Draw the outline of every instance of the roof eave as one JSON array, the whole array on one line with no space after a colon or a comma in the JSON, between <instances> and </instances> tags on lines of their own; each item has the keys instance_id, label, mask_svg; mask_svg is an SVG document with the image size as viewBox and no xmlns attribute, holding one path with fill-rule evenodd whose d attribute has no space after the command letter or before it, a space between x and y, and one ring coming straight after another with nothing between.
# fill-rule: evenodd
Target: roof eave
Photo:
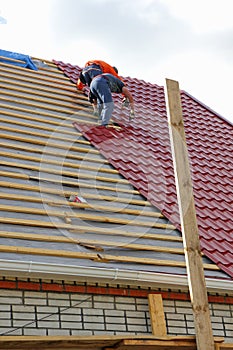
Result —
<instances>
[{"instance_id":1,"label":"roof eave","mask_svg":"<svg viewBox=\"0 0 233 350\"><path fill-rule=\"evenodd\" d=\"M29 261L6 260L0 259L0 271L7 276L13 276L17 275L17 277L54 279L71 281L78 280L80 282L96 282L112 284L121 284L133 286L139 286L145 288L165 288L178 289L184 291L188 291L188 283L187 276L181 275L163 274L140 271L136 271L124 269L116 269L81 266L66 265L48 264ZM221 292L223 293L232 292L233 288L233 281L229 280L206 278L206 284L208 292Z\"/></svg>"}]
</instances>

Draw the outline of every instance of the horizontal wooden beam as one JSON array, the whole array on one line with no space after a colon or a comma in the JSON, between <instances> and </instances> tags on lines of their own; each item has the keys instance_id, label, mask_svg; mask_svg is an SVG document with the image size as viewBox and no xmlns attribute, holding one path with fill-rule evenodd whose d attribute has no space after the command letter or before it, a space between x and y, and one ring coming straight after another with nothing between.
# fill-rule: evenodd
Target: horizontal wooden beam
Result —
<instances>
[{"instance_id":1,"label":"horizontal wooden beam","mask_svg":"<svg viewBox=\"0 0 233 350\"><path fill-rule=\"evenodd\" d=\"M25 151L27 152L43 154L43 155L47 154L59 157L63 157L63 159L70 159L79 160L81 161L85 159L85 162L99 163L104 164L109 164L109 162L105 159L92 157L79 155L78 154L68 153L56 151L56 155L53 150L49 148L36 148L32 146L28 146L24 144L18 144L7 142L0 142L0 147L2 147L17 150Z\"/></svg>"},{"instance_id":2,"label":"horizontal wooden beam","mask_svg":"<svg viewBox=\"0 0 233 350\"><path fill-rule=\"evenodd\" d=\"M130 220L131 219L115 218L106 216L80 212L81 211L72 211L67 208L67 211L59 210L53 210L28 207L9 205L0 204L0 211L12 212L17 213L27 214L40 215L44 215L53 217L72 218L78 218L82 220L91 221L101 222L115 224L121 224L126 225L146 227L166 229L170 230L174 230L176 228L172 225L148 220L146 221L134 219Z\"/></svg>"},{"instance_id":3,"label":"horizontal wooden beam","mask_svg":"<svg viewBox=\"0 0 233 350\"><path fill-rule=\"evenodd\" d=\"M16 79L19 80L23 77L24 79L26 78L28 82L32 79L35 79L37 83L41 82L48 85L49 84L55 86L59 86L60 83L61 87L63 86L69 86L67 87L74 85L70 80L69 78L64 76L64 74L59 76L59 78L54 77L54 73L48 73L48 71L40 71L30 70L26 68L18 66L17 67L10 64L5 63L1 62L0 64L1 68L1 71L4 71L11 74L16 74Z\"/></svg>"},{"instance_id":4,"label":"horizontal wooden beam","mask_svg":"<svg viewBox=\"0 0 233 350\"><path fill-rule=\"evenodd\" d=\"M73 349L84 350L157 350L197 350L195 336L167 336L161 337L149 335L128 335L115 336L111 335L75 336L63 336L59 335L53 336L17 336L5 335L1 336L0 350L7 350L11 349L24 350L69 350ZM231 350L233 347L233 343L229 344L223 343L223 339L219 340L216 337L215 341L215 345L220 345L220 348L216 348L216 350Z\"/></svg>"},{"instance_id":5,"label":"horizontal wooden beam","mask_svg":"<svg viewBox=\"0 0 233 350\"><path fill-rule=\"evenodd\" d=\"M32 135L37 135L38 134L42 135L41 133L37 132L37 130L41 130L46 131L53 133L53 137L55 136L56 138L56 132L58 134L69 135L69 140L70 140L85 144L90 145L90 142L86 140L82 139L78 139L79 136L82 136L81 133L79 135L77 131L67 130L67 126L63 126L59 123L56 124L60 127L56 128L42 125L43 121L40 120L41 124L33 124L28 122L23 122L20 120L13 120L9 119L9 113L6 113L7 117L7 118L0 117L0 121L4 123L11 124L28 128L35 129L32 133ZM23 132L28 129L19 129L19 132ZM60 135L59 138L60 139L68 140L63 135L62 139ZM45 134L44 136L44 133L42 137L47 137L51 135ZM15 117L18 114L14 114ZM48 123L46 122L44 121L44 123ZM8 127L10 128L9 124ZM34 131L35 134L33 134Z\"/></svg>"},{"instance_id":6,"label":"horizontal wooden beam","mask_svg":"<svg viewBox=\"0 0 233 350\"><path fill-rule=\"evenodd\" d=\"M1 90L1 95L0 99L3 101L7 101L11 103L14 101L14 103L17 103L36 108L44 109L49 110L56 111L57 113L72 114L77 110L87 111L88 112L87 108L86 108L74 103L71 107L71 105L67 106L66 104L52 101L46 101L45 99L37 98L32 98L31 96L21 95L8 92L5 92ZM34 102L31 101L36 101Z\"/></svg>"},{"instance_id":7,"label":"horizontal wooden beam","mask_svg":"<svg viewBox=\"0 0 233 350\"><path fill-rule=\"evenodd\" d=\"M50 88L61 92L62 94L62 91L67 91L73 93L77 93L79 98L80 98L87 101L87 97L81 92L77 90L76 86L77 85L68 80L70 79L63 75L59 80L54 83L51 79L47 79L47 77L43 75L35 76L28 77L28 76L17 70L17 71L10 70L5 68L1 66L1 76L5 77L6 78L11 79L15 82L16 81L21 81L36 85L37 86L45 86L46 88Z\"/></svg>"},{"instance_id":8,"label":"horizontal wooden beam","mask_svg":"<svg viewBox=\"0 0 233 350\"><path fill-rule=\"evenodd\" d=\"M72 233L97 233L103 235L110 235L122 237L121 236L136 238L142 238L156 240L171 240L176 241L177 237L168 235L168 236L160 234L148 233L140 232L136 232L128 230L126 231L122 229L105 228L97 227L98 226L75 225L61 222L57 223L39 220L24 219L8 218L0 217L0 222L4 224L10 224L22 226L28 226L36 228L39 227L51 229L55 228L60 229L64 229L68 230Z\"/></svg>"},{"instance_id":9,"label":"horizontal wooden beam","mask_svg":"<svg viewBox=\"0 0 233 350\"><path fill-rule=\"evenodd\" d=\"M46 131L51 131L51 134L45 134L41 132L32 130L24 129L20 129L20 128L1 125L1 130L24 134L27 135L39 137L43 139L44 137L47 141L49 138L49 141L58 140L65 142L68 142L73 144L77 143L79 144L90 145L90 142L78 138L73 136L74 137L68 136L62 136L58 135L58 134L62 132L57 131L57 134L53 131L55 130L48 130ZM41 130L47 130L42 127ZM11 123L16 125L18 124L16 123ZM30 127L28 124L26 128Z\"/></svg>"},{"instance_id":10,"label":"horizontal wooden beam","mask_svg":"<svg viewBox=\"0 0 233 350\"><path fill-rule=\"evenodd\" d=\"M71 93L62 92L58 93L53 89L50 86L45 88L37 85L35 85L32 90L32 86L31 82L28 82L28 84L21 83L18 81L14 79L14 81L4 80L6 79L1 79L1 84L2 82L1 88L4 89L8 89L12 91L17 91L21 93L29 93L30 95L34 95L61 101L71 103L77 103L77 99L79 96L77 92L78 90L71 94ZM86 100L82 100L81 103L85 105L90 106L90 103ZM3 85L5 84L9 84L11 86Z\"/></svg>"},{"instance_id":11,"label":"horizontal wooden beam","mask_svg":"<svg viewBox=\"0 0 233 350\"><path fill-rule=\"evenodd\" d=\"M195 345L195 337L184 336L156 337L148 335L140 336L130 335L132 336L111 336L107 335L95 336L22 336L14 336L8 335L6 336L1 336L0 350L12 349L23 350L63 350L67 349L90 350L119 349L119 344L125 344L126 340L135 346L133 349L138 350L135 341L140 342L141 346L140 350L146 350L151 349L151 345L147 348L147 344L153 344L153 350L196 350L196 347L190 347ZM186 348L178 348L177 345L185 344ZM174 346L176 343L176 349Z\"/></svg>"},{"instance_id":12,"label":"horizontal wooden beam","mask_svg":"<svg viewBox=\"0 0 233 350\"><path fill-rule=\"evenodd\" d=\"M12 134L12 135L1 133L0 134L0 138L10 140L28 143L38 145L54 148L63 149L71 151L75 151L80 152L94 154L100 154L100 152L96 149L73 146L70 144L55 143L53 140L46 140L36 139L25 136L20 136Z\"/></svg>"},{"instance_id":13,"label":"horizontal wooden beam","mask_svg":"<svg viewBox=\"0 0 233 350\"><path fill-rule=\"evenodd\" d=\"M55 160L48 157L39 157L28 155L16 153L1 151L1 155L2 157L11 158L15 160L17 159L35 162L40 164L49 164L54 165L60 167L60 166L74 169L87 170L91 172L96 172L96 174L103 172L103 173L110 174L119 174L118 170L117 170L110 168L106 168L98 166L89 166L84 163L86 162L79 162L79 164L78 164L74 162L68 162L63 159L62 158L62 163L61 165L61 160Z\"/></svg>"},{"instance_id":14,"label":"horizontal wooden beam","mask_svg":"<svg viewBox=\"0 0 233 350\"><path fill-rule=\"evenodd\" d=\"M66 116L59 114L51 113L45 110L46 111L35 109L30 109L22 107L11 105L10 106L10 111L8 110L4 110L5 107L6 109L6 104L2 103L0 103L0 107L3 108L0 112L2 113L0 114L6 114L6 113L10 115L12 110L17 111L23 112L25 114L24 115L20 117L29 120L37 120L37 116L39 115L46 118L47 117L55 119L55 121L52 121L48 120L48 123L56 123L57 125L61 125L61 120L65 121L64 122L64 126L70 127L72 126L73 127L70 122L73 121L77 121L77 112L71 115L64 115ZM80 111L78 115L81 116L86 116L87 114L81 111ZM47 119L43 120L46 124L47 120ZM38 121L44 122L40 119ZM88 112L88 109L84 111ZM33 115L35 114L36 116ZM78 135L78 130L77 133Z\"/></svg>"},{"instance_id":15,"label":"horizontal wooden beam","mask_svg":"<svg viewBox=\"0 0 233 350\"><path fill-rule=\"evenodd\" d=\"M16 168L29 169L38 172L39 172L41 176L43 173L47 173L54 174L61 176L65 176L77 178L88 179L96 181L100 181L107 182L122 184L129 184L128 180L121 179L117 178L105 177L94 175L87 174L79 172L80 173L70 172L72 171L67 171L61 168L59 169L49 168L45 166L37 166L29 164L5 161L1 161L1 165L8 166Z\"/></svg>"},{"instance_id":16,"label":"horizontal wooden beam","mask_svg":"<svg viewBox=\"0 0 233 350\"><path fill-rule=\"evenodd\" d=\"M71 122L69 118L68 119L68 120L64 118L64 123L63 121L61 125L61 120L55 121L57 120L50 120L46 117L51 117L55 119L59 119L54 114L46 113L36 113L36 116L32 113L28 115L25 113L29 113L30 110L25 108L15 107L17 106L11 106L10 109L5 110L1 110L1 114L7 116L7 122L12 121L10 122L14 122L15 119L12 120L8 117L13 117L19 119L21 119L32 122L37 122L43 124L52 125L56 127L56 129L60 130L64 130L66 134L69 134L77 136L82 136L81 132L78 132L78 130L74 130L73 124ZM13 112L9 110L12 109L16 111L18 112L14 112ZM42 118L38 118L38 114L42 116ZM19 112L17 111L23 112L23 114L17 113ZM24 122L27 124L28 126L28 122ZM2 106L0 103L0 107ZM18 119L18 123L20 122ZM69 130L66 129L71 129Z\"/></svg>"},{"instance_id":17,"label":"horizontal wooden beam","mask_svg":"<svg viewBox=\"0 0 233 350\"><path fill-rule=\"evenodd\" d=\"M82 246L96 250L102 251L105 250L99 247L116 247L122 249L140 250L171 254L184 255L183 249L179 248L172 248L160 246L156 246L143 244L128 243L123 241L107 241L98 239L98 240L93 239L81 238L75 239L75 237L55 236L56 235L51 236L39 234L30 234L19 232L0 231L0 237L5 238L26 240L33 241L38 241L54 243L58 243L71 244L71 243L78 244Z\"/></svg>"},{"instance_id":18,"label":"horizontal wooden beam","mask_svg":"<svg viewBox=\"0 0 233 350\"><path fill-rule=\"evenodd\" d=\"M5 181L0 181L0 186L2 187L19 189L20 190L39 192L42 194L45 193L56 194L63 197L69 197L74 194L79 193L79 187L83 187L84 189L86 184L84 184L77 182L70 182L69 185L76 187L74 191L63 191L59 188L48 187L41 183L42 180L43 182L43 178L29 176L25 178L22 173L21 179L34 179L39 182L40 180L40 185L36 186L37 185L29 185L26 183L20 183ZM148 201L144 200L129 198L121 197L120 198L118 194L117 197L112 196L100 195L92 193L82 193L83 196L88 199L94 199L98 200L123 203L128 204L132 204L146 206L152 206ZM12 173L0 171L0 175L9 177ZM94 189L106 190L105 186L101 187L100 185L99 187L95 186ZM53 179L44 179L46 181L55 183L55 180ZM93 190L93 185L89 185L87 188L92 188ZM117 191L118 193L118 188Z\"/></svg>"},{"instance_id":19,"label":"horizontal wooden beam","mask_svg":"<svg viewBox=\"0 0 233 350\"><path fill-rule=\"evenodd\" d=\"M41 93L33 93L32 89L31 92L24 92L23 94L23 89L17 88L19 89L14 89L8 88L5 92L4 87L5 86L1 86L1 95L14 97L14 98L32 101L35 101L35 103L41 103L52 106L57 106L60 108L72 108L72 110L86 110L86 108L85 107L81 107L77 102L77 98L73 101L68 102L65 100L60 99L55 97L47 96L46 98L46 95ZM88 106L86 103L83 104ZM13 91L11 90L15 91L17 92L11 92ZM51 107L47 108L50 109ZM39 97L36 96L41 96Z\"/></svg>"},{"instance_id":20,"label":"horizontal wooden beam","mask_svg":"<svg viewBox=\"0 0 233 350\"><path fill-rule=\"evenodd\" d=\"M172 266L176 267L185 268L186 266L184 261L165 260L161 259L141 258L134 256L124 256L98 253L83 252L77 251L76 252L72 251L60 250L52 249L34 248L30 247L16 246L0 245L0 253L24 254L46 256L50 256L62 258L75 259L86 259L94 261L101 263L105 263L115 261L115 262L128 263L148 265L161 266Z\"/></svg>"},{"instance_id":21,"label":"horizontal wooden beam","mask_svg":"<svg viewBox=\"0 0 233 350\"><path fill-rule=\"evenodd\" d=\"M152 211L148 211L143 208L142 210L131 209L115 207L112 205L110 206L94 204L71 202L67 200L57 198L52 199L48 197L46 198L43 194L43 197L37 197L25 195L20 195L19 193L16 194L0 192L0 198L4 199L17 201L24 202L29 202L49 204L49 205L71 207L83 209L88 209L105 212L116 213L120 213L128 215L132 215L146 217L161 218L165 217L159 212ZM93 199L98 199L98 196L93 195ZM25 186L21 183L23 189L25 190ZM43 193L43 189L40 189L40 193ZM82 196L86 198L84 193ZM1 181L0 184L1 187Z\"/></svg>"}]
</instances>

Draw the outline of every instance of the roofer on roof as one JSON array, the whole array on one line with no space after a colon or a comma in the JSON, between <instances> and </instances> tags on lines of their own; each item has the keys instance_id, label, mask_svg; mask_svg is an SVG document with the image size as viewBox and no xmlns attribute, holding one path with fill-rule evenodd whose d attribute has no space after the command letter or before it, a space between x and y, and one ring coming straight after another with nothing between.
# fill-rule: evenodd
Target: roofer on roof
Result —
<instances>
[{"instance_id":1,"label":"roofer on roof","mask_svg":"<svg viewBox=\"0 0 233 350\"><path fill-rule=\"evenodd\" d=\"M118 71L116 67L112 66L105 62L101 60L91 60L87 62L86 63L84 69L88 67L89 68L99 69L101 70L101 73L109 73L121 80L123 80L119 77L118 72ZM80 77L77 82L77 86L78 90L82 90L85 85L81 82ZM89 71L89 69L88 68L88 73Z\"/></svg>"},{"instance_id":2,"label":"roofer on roof","mask_svg":"<svg viewBox=\"0 0 233 350\"><path fill-rule=\"evenodd\" d=\"M102 74L95 74L98 72L95 70L90 74L86 74L86 68L84 68L80 75L80 79L82 83L90 86L89 100L92 104L96 106L96 110L101 120L101 126L107 126L112 115L114 107L112 92L117 93L123 93L128 100L131 108L130 115L131 118L134 117L134 103L132 95L123 82L123 81L111 74L106 73Z\"/></svg>"}]
</instances>

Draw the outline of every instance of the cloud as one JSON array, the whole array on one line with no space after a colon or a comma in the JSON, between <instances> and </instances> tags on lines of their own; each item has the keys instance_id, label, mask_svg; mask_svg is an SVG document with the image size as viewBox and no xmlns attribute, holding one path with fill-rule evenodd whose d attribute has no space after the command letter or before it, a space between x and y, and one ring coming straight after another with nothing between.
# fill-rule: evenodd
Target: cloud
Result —
<instances>
[{"instance_id":1,"label":"cloud","mask_svg":"<svg viewBox=\"0 0 233 350\"><path fill-rule=\"evenodd\" d=\"M7 20L4 18L0 16L0 24L7 24Z\"/></svg>"},{"instance_id":2,"label":"cloud","mask_svg":"<svg viewBox=\"0 0 233 350\"><path fill-rule=\"evenodd\" d=\"M102 58L103 51L106 56L118 58L120 65L134 65L139 67L139 70L161 61L175 52L180 51L184 48L192 47L192 42L196 40L193 36L188 24L181 20L172 17L165 6L158 1L142 0L127 1L123 0L93 0L78 2L75 0L58 0L54 6L53 15L51 25L55 28L54 35L59 42L64 48L70 46L70 42L77 43L75 50L82 52L93 52L92 58ZM97 55L95 50L92 50L92 46L91 41L94 47L99 47L100 49ZM88 42L90 46L80 45L84 42Z\"/></svg>"}]
</instances>

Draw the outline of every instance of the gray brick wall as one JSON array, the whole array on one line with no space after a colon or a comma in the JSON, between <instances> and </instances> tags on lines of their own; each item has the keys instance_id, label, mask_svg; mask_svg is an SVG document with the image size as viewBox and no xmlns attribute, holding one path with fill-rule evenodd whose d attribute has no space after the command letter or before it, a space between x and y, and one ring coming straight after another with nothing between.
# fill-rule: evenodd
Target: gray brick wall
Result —
<instances>
[{"instance_id":1,"label":"gray brick wall","mask_svg":"<svg viewBox=\"0 0 233 350\"><path fill-rule=\"evenodd\" d=\"M147 298L125 297L116 296L96 295L72 293L60 293L7 290L0 290L0 335L94 335L107 334L112 335L129 334L134 335L151 333L151 325ZM163 300L168 335L195 335L192 310L189 302L185 301ZM219 304L210 304L210 310L214 336L218 336L225 337L225 342L233 342L233 305Z\"/></svg>"}]
</instances>

